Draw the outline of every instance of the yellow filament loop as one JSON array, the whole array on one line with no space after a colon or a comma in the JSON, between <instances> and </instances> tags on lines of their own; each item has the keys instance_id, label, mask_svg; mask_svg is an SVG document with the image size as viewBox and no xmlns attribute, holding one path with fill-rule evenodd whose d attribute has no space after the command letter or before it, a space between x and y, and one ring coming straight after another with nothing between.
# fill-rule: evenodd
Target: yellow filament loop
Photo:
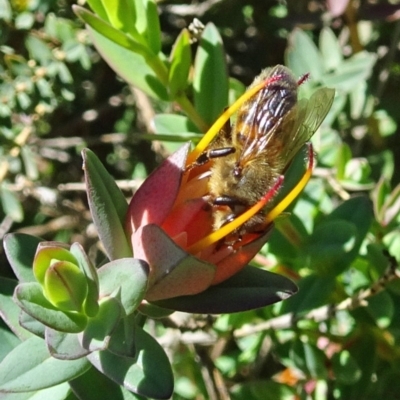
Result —
<instances>
[{"instance_id":1,"label":"yellow filament loop","mask_svg":"<svg viewBox=\"0 0 400 400\"><path fill-rule=\"evenodd\" d=\"M231 222L225 225L216 231L212 233L195 243L186 250L192 254L196 254L216 242L225 237L243 224L261 210L270 199L274 196L281 186L283 182L283 176L280 176L274 185L261 200ZM308 159L308 164L307 169L301 179L289 193L266 215L265 220L266 224L270 223L286 209L291 204L304 188L311 177L313 165L313 151L311 143L309 146Z\"/></svg>"},{"instance_id":2,"label":"yellow filament loop","mask_svg":"<svg viewBox=\"0 0 400 400\"><path fill-rule=\"evenodd\" d=\"M313 148L310 142L308 150L308 164L307 169L304 174L300 180L292 190L271 210L268 213L265 218L265 223L270 223L284 211L298 196L304 188L310 179L311 178L314 160Z\"/></svg>"},{"instance_id":3,"label":"yellow filament loop","mask_svg":"<svg viewBox=\"0 0 400 400\"><path fill-rule=\"evenodd\" d=\"M226 122L242 105L259 91L264 88L267 84L271 83L271 80L276 80L276 77L270 78L263 81L248 90L228 108L223 112L206 133L194 149L188 156L187 160L186 165L190 165L196 161L197 159L204 151L218 133L222 128Z\"/></svg>"},{"instance_id":4,"label":"yellow filament loop","mask_svg":"<svg viewBox=\"0 0 400 400\"><path fill-rule=\"evenodd\" d=\"M196 254L207 247L223 238L235 230L252 217L263 208L268 201L275 195L277 191L283 183L283 176L280 176L277 181L274 185L261 200L242 214L229 223L223 226L219 229L200 240L188 248L187 251L192 254Z\"/></svg>"}]
</instances>

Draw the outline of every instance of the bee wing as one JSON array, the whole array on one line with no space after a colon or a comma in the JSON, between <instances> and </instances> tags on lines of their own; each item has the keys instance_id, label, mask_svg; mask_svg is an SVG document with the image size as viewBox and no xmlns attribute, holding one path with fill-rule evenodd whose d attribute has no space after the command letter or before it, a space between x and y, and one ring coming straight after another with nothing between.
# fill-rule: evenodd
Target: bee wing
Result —
<instances>
[{"instance_id":1,"label":"bee wing","mask_svg":"<svg viewBox=\"0 0 400 400\"><path fill-rule=\"evenodd\" d=\"M295 118L295 124L291 133L292 139L287 141L286 151L284 155L285 159L289 161L291 160L303 144L309 140L319 127L325 118L329 111L333 102L335 91L334 89L326 88L320 88L308 99L303 99L298 102L297 107L297 114Z\"/></svg>"}]
</instances>

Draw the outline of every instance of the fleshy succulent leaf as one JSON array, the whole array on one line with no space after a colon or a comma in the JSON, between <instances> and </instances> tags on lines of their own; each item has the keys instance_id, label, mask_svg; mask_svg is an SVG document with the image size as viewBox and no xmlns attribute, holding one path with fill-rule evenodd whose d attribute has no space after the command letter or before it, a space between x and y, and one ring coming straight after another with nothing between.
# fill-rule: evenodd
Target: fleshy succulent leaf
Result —
<instances>
[{"instance_id":1,"label":"fleshy succulent leaf","mask_svg":"<svg viewBox=\"0 0 400 400\"><path fill-rule=\"evenodd\" d=\"M70 249L71 252L77 260L79 266L84 273L86 277L87 289L87 293L84 305L84 310L86 315L90 317L94 317L97 313L99 308L98 302L99 294L99 282L97 272L93 265L87 256L81 245L78 243L73 243Z\"/></svg>"},{"instance_id":2,"label":"fleshy succulent leaf","mask_svg":"<svg viewBox=\"0 0 400 400\"><path fill-rule=\"evenodd\" d=\"M45 338L46 344L51 355L55 358L62 360L72 360L81 358L87 356L90 352L90 350L84 349L81 345L79 339L78 334L60 332L53 329L47 327L45 331Z\"/></svg>"},{"instance_id":3,"label":"fleshy succulent leaf","mask_svg":"<svg viewBox=\"0 0 400 400\"><path fill-rule=\"evenodd\" d=\"M229 279L196 295L190 296L183 296L154 302L156 305L174 310L193 313L230 313L250 310L256 308L263 307L284 300L297 292L297 286L290 280L282 276L257 268L248 266Z\"/></svg>"},{"instance_id":4,"label":"fleshy succulent leaf","mask_svg":"<svg viewBox=\"0 0 400 400\"><path fill-rule=\"evenodd\" d=\"M92 352L93 351L103 350L107 348L112 333L115 329L123 312L121 305L117 299L110 297L101 301L99 312L94 318L90 318L84 331L78 335L82 347Z\"/></svg>"},{"instance_id":5,"label":"fleshy succulent leaf","mask_svg":"<svg viewBox=\"0 0 400 400\"><path fill-rule=\"evenodd\" d=\"M37 247L42 240L37 237L25 234L17 233L6 235L4 239L4 247L6 255L15 274L20 282L34 282L35 278L32 270L32 266Z\"/></svg>"},{"instance_id":6,"label":"fleshy succulent leaf","mask_svg":"<svg viewBox=\"0 0 400 400\"><path fill-rule=\"evenodd\" d=\"M110 262L104 265L98 270L98 274L100 283L100 297L113 296L117 295L120 302L124 310L125 316L134 312L144 297L147 287L148 271L148 267L147 263L141 260L132 258L122 258Z\"/></svg>"},{"instance_id":7,"label":"fleshy succulent leaf","mask_svg":"<svg viewBox=\"0 0 400 400\"><path fill-rule=\"evenodd\" d=\"M8 392L13 393L33 391L53 386L65 382L78 376L90 368L90 363L84 358L77 360L58 360L52 357L49 352L43 339L33 336L19 345L6 356L0 365L0 392ZM34 357L27 357L28 354L34 354Z\"/></svg>"},{"instance_id":8,"label":"fleshy succulent leaf","mask_svg":"<svg viewBox=\"0 0 400 400\"><path fill-rule=\"evenodd\" d=\"M87 321L86 316L76 313L71 313L60 311L47 300L43 294L41 286L37 283L24 283L17 286L14 294L14 298L17 304L28 314L45 325L57 330L64 332L76 333L81 331L85 328Z\"/></svg>"},{"instance_id":9,"label":"fleshy succulent leaf","mask_svg":"<svg viewBox=\"0 0 400 400\"><path fill-rule=\"evenodd\" d=\"M100 371L115 382L123 386L127 389L140 395L152 398L163 399L167 399L171 396L173 389L173 377L171 367L168 359L164 351L155 339L141 328L138 325L135 330L135 347L137 351L135 358L123 357L118 356L108 351L97 352L91 353L88 357L89 361Z\"/></svg>"},{"instance_id":10,"label":"fleshy succulent leaf","mask_svg":"<svg viewBox=\"0 0 400 400\"><path fill-rule=\"evenodd\" d=\"M125 235L124 228L125 217L128 209L127 203L122 193L111 176L94 153L87 149L82 152L84 163L85 178L88 195L89 207L100 238L104 246L108 256L111 260L119 258L128 257L132 256L132 251Z\"/></svg>"},{"instance_id":11,"label":"fleshy succulent leaf","mask_svg":"<svg viewBox=\"0 0 400 400\"><path fill-rule=\"evenodd\" d=\"M149 263L151 269L150 276L150 286L146 294L146 299L151 301L165 298L198 293L209 287L213 280L215 273L215 265L201 260L189 254L180 248L158 225L152 224L144 226L137 231L134 236L134 245L135 253L138 258L146 259Z\"/></svg>"}]
</instances>

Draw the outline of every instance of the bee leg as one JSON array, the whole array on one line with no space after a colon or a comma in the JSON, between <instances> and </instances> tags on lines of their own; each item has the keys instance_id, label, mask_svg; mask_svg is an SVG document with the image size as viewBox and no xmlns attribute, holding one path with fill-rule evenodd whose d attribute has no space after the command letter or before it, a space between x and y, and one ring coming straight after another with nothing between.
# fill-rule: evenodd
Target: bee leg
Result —
<instances>
[{"instance_id":1,"label":"bee leg","mask_svg":"<svg viewBox=\"0 0 400 400\"><path fill-rule=\"evenodd\" d=\"M232 154L237 150L233 147L231 146L229 147L223 147L210 150L203 152L191 166L189 166L190 169L194 167L203 165L210 161L210 160L215 158L224 157L228 155Z\"/></svg>"},{"instance_id":2,"label":"bee leg","mask_svg":"<svg viewBox=\"0 0 400 400\"><path fill-rule=\"evenodd\" d=\"M234 197L228 196L224 195L226 196L219 196L215 198L212 202L213 205L218 206L227 206L231 208L233 211L233 209L238 207L239 206L244 206L244 203L242 202L238 199Z\"/></svg>"}]
</instances>

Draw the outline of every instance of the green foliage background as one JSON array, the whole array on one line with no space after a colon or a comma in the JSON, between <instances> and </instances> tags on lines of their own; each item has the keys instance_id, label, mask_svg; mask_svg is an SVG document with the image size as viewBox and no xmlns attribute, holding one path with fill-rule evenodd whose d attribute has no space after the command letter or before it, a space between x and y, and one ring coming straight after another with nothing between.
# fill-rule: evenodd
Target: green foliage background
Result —
<instances>
[{"instance_id":1,"label":"green foliage background","mask_svg":"<svg viewBox=\"0 0 400 400\"><path fill-rule=\"evenodd\" d=\"M169 317L148 323L147 328L166 347L175 372L175 399L357 399L398 398L400 369L399 356L399 284L396 266L400 259L400 144L399 137L400 71L398 2L336 1L329 7L322 1L208 1L197 3L167 1L158 3L162 38L146 37L156 51L185 61L168 75L169 92L161 85L147 87L135 65L124 65L124 52L120 59L120 74L129 84L116 75L91 44L101 39L89 32L71 10L72 2L0 0L0 238L9 231L29 233L50 240L81 243L94 258L99 254L97 237L88 211L82 178L80 149L88 146L96 153L129 197L138 184L181 142L194 137L216 118L227 99L231 102L263 68L283 62L298 76L310 71L310 82L303 86L304 96L319 86L335 87L337 94L331 113L313 141L319 158L314 177L292 210L292 215L277 222L273 236L254 263L290 277L301 287L298 295L276 306L243 313L210 317L176 313ZM208 30L210 41L216 40L217 56L222 51L217 35L222 35L230 81L223 79L225 63L210 65L214 75L191 77L192 53L195 65L206 65L199 42L193 44L189 55L171 49L176 39L195 17L216 24ZM0 360L19 342L4 323L0 327ZM0 275L13 277L3 252L0 253ZM76 398L67 385L55 398ZM198 111L201 121L190 112L190 104ZM79 380L70 385L78 394ZM130 29L129 22L121 29Z\"/></svg>"}]
</instances>

